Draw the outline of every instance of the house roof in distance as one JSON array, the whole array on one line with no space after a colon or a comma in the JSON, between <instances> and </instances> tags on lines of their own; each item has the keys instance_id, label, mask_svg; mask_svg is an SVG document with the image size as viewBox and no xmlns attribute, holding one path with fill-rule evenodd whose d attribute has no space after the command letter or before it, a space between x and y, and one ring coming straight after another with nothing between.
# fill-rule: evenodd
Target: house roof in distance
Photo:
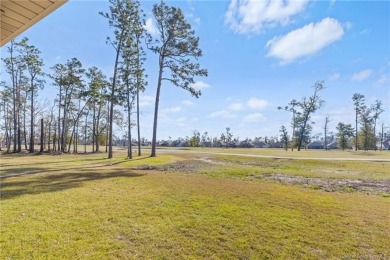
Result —
<instances>
[{"instance_id":1,"label":"house roof in distance","mask_svg":"<svg viewBox=\"0 0 390 260\"><path fill-rule=\"evenodd\" d=\"M1 37L0 46L2 46L13 39L33 25L52 12L65 3L67 0L28 0L23 1L19 0L0 0L0 17L1 15L0 33Z\"/></svg>"}]
</instances>

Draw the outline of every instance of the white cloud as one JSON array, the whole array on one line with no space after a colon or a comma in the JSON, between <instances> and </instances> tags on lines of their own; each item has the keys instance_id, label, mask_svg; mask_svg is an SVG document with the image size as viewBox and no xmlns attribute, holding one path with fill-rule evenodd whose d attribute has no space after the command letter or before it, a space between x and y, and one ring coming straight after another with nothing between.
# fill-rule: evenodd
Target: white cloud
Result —
<instances>
[{"instance_id":1,"label":"white cloud","mask_svg":"<svg viewBox=\"0 0 390 260\"><path fill-rule=\"evenodd\" d=\"M360 34L364 35L362 34L367 34L371 32L371 29L362 29L364 30L360 31Z\"/></svg>"},{"instance_id":2,"label":"white cloud","mask_svg":"<svg viewBox=\"0 0 390 260\"><path fill-rule=\"evenodd\" d=\"M209 88L211 86L206 83L202 81L198 81L192 84L190 84L190 87L195 88L193 89L200 90L205 88Z\"/></svg>"},{"instance_id":3,"label":"white cloud","mask_svg":"<svg viewBox=\"0 0 390 260\"><path fill-rule=\"evenodd\" d=\"M228 107L229 110L235 111L239 111L243 110L244 107L243 104L239 103L232 103L234 104L230 104Z\"/></svg>"},{"instance_id":4,"label":"white cloud","mask_svg":"<svg viewBox=\"0 0 390 260\"><path fill-rule=\"evenodd\" d=\"M384 74L380 76L380 77L376 82L377 85L382 85L387 83L390 82L390 79L388 75Z\"/></svg>"},{"instance_id":5,"label":"white cloud","mask_svg":"<svg viewBox=\"0 0 390 260\"><path fill-rule=\"evenodd\" d=\"M152 18L148 18L145 23L144 27L148 33L149 33L153 36L156 36L158 34L158 30L154 23L153 24L153 20Z\"/></svg>"},{"instance_id":6,"label":"white cloud","mask_svg":"<svg viewBox=\"0 0 390 260\"><path fill-rule=\"evenodd\" d=\"M249 114L244 117L243 120L243 121L248 123L259 122L265 119L265 117L260 113L252 113L254 114Z\"/></svg>"},{"instance_id":7,"label":"white cloud","mask_svg":"<svg viewBox=\"0 0 390 260\"><path fill-rule=\"evenodd\" d=\"M353 24L350 22L346 22L345 24L344 22L344 27L348 30L350 30L352 28Z\"/></svg>"},{"instance_id":8,"label":"white cloud","mask_svg":"<svg viewBox=\"0 0 390 260\"><path fill-rule=\"evenodd\" d=\"M186 121L188 119L185 117L180 117L176 120L178 123L182 123Z\"/></svg>"},{"instance_id":9,"label":"white cloud","mask_svg":"<svg viewBox=\"0 0 390 260\"><path fill-rule=\"evenodd\" d=\"M225 14L225 23L229 25L231 30L237 33L244 34L248 34L259 33L265 27L272 27L276 25L283 25L289 23L291 17L303 11L308 3L308 0L284 0L286 1L278 0L231 0L228 9Z\"/></svg>"},{"instance_id":10,"label":"white cloud","mask_svg":"<svg viewBox=\"0 0 390 260\"><path fill-rule=\"evenodd\" d=\"M225 110L221 110L214 112L208 115L208 118L235 118L236 116L229 111Z\"/></svg>"},{"instance_id":11,"label":"white cloud","mask_svg":"<svg viewBox=\"0 0 390 260\"><path fill-rule=\"evenodd\" d=\"M268 101L260 99L252 98L247 102L247 106L251 108L252 109L261 109L265 108L268 104Z\"/></svg>"},{"instance_id":12,"label":"white cloud","mask_svg":"<svg viewBox=\"0 0 390 260\"><path fill-rule=\"evenodd\" d=\"M372 70L370 69L365 69L367 70L363 70L359 72L353 74L351 78L354 81L362 81L368 78L372 75Z\"/></svg>"},{"instance_id":13,"label":"white cloud","mask_svg":"<svg viewBox=\"0 0 390 260\"><path fill-rule=\"evenodd\" d=\"M186 18L193 20L194 23L198 25L200 24L200 17L197 16L193 13L188 13L184 16L186 16Z\"/></svg>"},{"instance_id":14,"label":"white cloud","mask_svg":"<svg viewBox=\"0 0 390 260\"><path fill-rule=\"evenodd\" d=\"M338 80L341 76L340 73L333 73L333 74L329 76L329 80L334 81L334 80Z\"/></svg>"},{"instance_id":15,"label":"white cloud","mask_svg":"<svg viewBox=\"0 0 390 260\"><path fill-rule=\"evenodd\" d=\"M189 100L183 100L182 103L184 105L192 105L193 103L193 101Z\"/></svg>"},{"instance_id":16,"label":"white cloud","mask_svg":"<svg viewBox=\"0 0 390 260\"><path fill-rule=\"evenodd\" d=\"M176 113L181 111L181 107L179 106L175 106L177 107L172 107L164 109L163 112L168 113Z\"/></svg>"},{"instance_id":17,"label":"white cloud","mask_svg":"<svg viewBox=\"0 0 390 260\"><path fill-rule=\"evenodd\" d=\"M277 36L267 42L266 47L269 48L267 57L275 57L281 60L282 63L289 63L299 58L312 55L316 53L322 49L338 40L340 40L344 34L343 26L336 20L328 17L315 24L311 23L293 31L283 36Z\"/></svg>"},{"instance_id":18,"label":"white cloud","mask_svg":"<svg viewBox=\"0 0 390 260\"><path fill-rule=\"evenodd\" d=\"M153 104L155 100L155 97L154 96L146 95L141 95L140 98L140 107L144 107L149 106Z\"/></svg>"},{"instance_id":19,"label":"white cloud","mask_svg":"<svg viewBox=\"0 0 390 260\"><path fill-rule=\"evenodd\" d=\"M196 24L200 24L200 17L196 17L195 19L194 17L194 21Z\"/></svg>"}]
</instances>

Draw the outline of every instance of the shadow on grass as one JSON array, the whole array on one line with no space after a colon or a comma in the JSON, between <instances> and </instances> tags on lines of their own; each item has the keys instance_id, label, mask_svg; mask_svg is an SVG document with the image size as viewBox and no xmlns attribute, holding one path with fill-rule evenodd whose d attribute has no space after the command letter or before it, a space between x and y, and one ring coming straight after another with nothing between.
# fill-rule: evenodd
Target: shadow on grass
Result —
<instances>
[{"instance_id":1,"label":"shadow on grass","mask_svg":"<svg viewBox=\"0 0 390 260\"><path fill-rule=\"evenodd\" d=\"M48 173L47 169L34 168L34 170L30 173L26 172L26 174L46 173L48 174L41 174L34 176L28 178L24 176L25 174L18 176L8 176L10 177L15 177L4 182L4 177L1 181L0 190L0 199L9 199L29 194L31 195L52 192L60 191L73 188L81 187L86 182L98 180L122 177L128 178L141 177L145 175L132 172L125 168L123 169L111 169L107 172L102 173L89 169L68 169L64 172L58 174L54 173ZM24 171L31 170L31 168L23 168L19 169ZM57 170L57 172L61 170ZM67 171L71 170L71 172Z\"/></svg>"},{"instance_id":2,"label":"shadow on grass","mask_svg":"<svg viewBox=\"0 0 390 260\"><path fill-rule=\"evenodd\" d=\"M128 159L112 163L110 164L113 165L118 165L134 161L145 160L145 159L149 159L151 157L140 157L136 158Z\"/></svg>"}]
</instances>

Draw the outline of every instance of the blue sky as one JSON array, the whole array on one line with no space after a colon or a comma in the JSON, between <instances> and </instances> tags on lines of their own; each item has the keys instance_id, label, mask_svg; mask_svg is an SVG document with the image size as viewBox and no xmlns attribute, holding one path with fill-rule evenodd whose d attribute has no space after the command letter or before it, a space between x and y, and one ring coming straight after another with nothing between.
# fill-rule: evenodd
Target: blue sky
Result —
<instances>
[{"instance_id":1,"label":"blue sky","mask_svg":"<svg viewBox=\"0 0 390 260\"><path fill-rule=\"evenodd\" d=\"M312 93L312 86L318 80L325 80L326 89L320 94L326 103L313 117L315 124L313 134L321 132L327 114L331 119L330 127L333 132L338 122L354 123L354 113L351 98L356 91L366 96L366 103L370 105L378 98L382 101L386 110L379 121L390 127L390 1L384 1L244 1L171 1L166 3L183 8L186 17L200 37L200 45L205 55L200 60L203 67L208 69L209 77L196 79L195 87L202 89L202 96L198 99L192 98L189 93L168 84L163 85L160 103L160 115L158 131L158 139L190 136L193 130L206 131L212 136L218 136L229 126L235 137L276 136L281 125L290 126L291 113L276 110L279 105L286 105L292 98L299 99ZM63 63L76 56L86 68L97 65L108 77L112 76L114 60L114 50L104 42L111 32L106 20L97 13L108 10L108 1L70 1L20 36L29 38L31 43L40 49L47 68L57 63ZM157 58L149 51L146 66L149 84L142 98L142 135L151 140L154 100L157 76ZM154 30L151 12L154 1L141 1L147 20L147 28L152 34ZM40 93L41 99L53 100L57 91L49 82ZM1 50L1 56L5 56L5 45ZM2 79L8 76L2 73Z\"/></svg>"}]
</instances>

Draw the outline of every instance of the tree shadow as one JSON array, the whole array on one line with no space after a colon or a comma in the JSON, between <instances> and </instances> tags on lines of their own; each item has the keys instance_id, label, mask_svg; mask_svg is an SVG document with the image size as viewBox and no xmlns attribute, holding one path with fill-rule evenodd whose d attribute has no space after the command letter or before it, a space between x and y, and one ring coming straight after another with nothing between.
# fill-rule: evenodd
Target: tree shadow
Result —
<instances>
[{"instance_id":1,"label":"tree shadow","mask_svg":"<svg viewBox=\"0 0 390 260\"><path fill-rule=\"evenodd\" d=\"M145 159L149 159L151 157L140 157L136 158L128 159L127 160L115 162L110 165L118 165L134 161L145 160Z\"/></svg>"},{"instance_id":2,"label":"tree shadow","mask_svg":"<svg viewBox=\"0 0 390 260\"><path fill-rule=\"evenodd\" d=\"M96 170L88 168L80 169L81 168L68 169L64 172L58 173L59 169L54 170L50 170L43 168L35 168L31 171L32 168L21 168L19 172L26 171L27 175L38 174L31 177L24 177L24 174L19 176L7 176L11 179L3 178L1 179L0 190L0 199L9 199L25 195L31 195L52 192L60 191L73 188L81 187L86 182L98 180L124 177L126 178L141 177L146 174L140 174L130 171L125 168L121 169L115 168L108 168L106 172L100 172ZM32 173L27 173L28 169ZM5 182L4 179L8 179Z\"/></svg>"}]
</instances>

